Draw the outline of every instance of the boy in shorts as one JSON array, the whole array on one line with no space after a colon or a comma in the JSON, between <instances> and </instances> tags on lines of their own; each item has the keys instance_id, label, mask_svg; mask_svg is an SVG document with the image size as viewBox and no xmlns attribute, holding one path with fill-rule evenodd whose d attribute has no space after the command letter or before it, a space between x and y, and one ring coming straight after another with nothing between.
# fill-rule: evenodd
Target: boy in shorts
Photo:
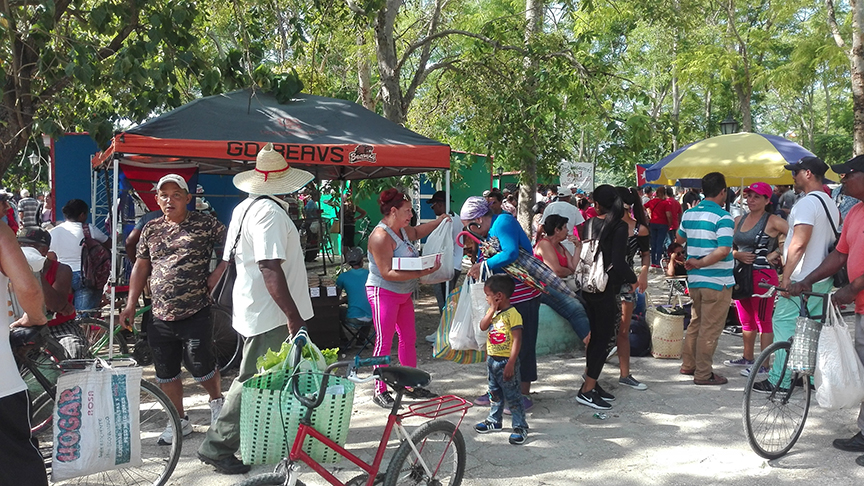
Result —
<instances>
[{"instance_id":1,"label":"boy in shorts","mask_svg":"<svg viewBox=\"0 0 864 486\"><path fill-rule=\"evenodd\" d=\"M522 339L522 317L510 303L515 284L509 276L501 274L492 276L485 281L484 290L489 309L480 322L480 330L488 331L487 342L487 361L489 392L491 409L488 418L474 426L477 433L486 433L502 429L503 410L505 401L510 406L513 431L509 438L510 444L517 445L525 444L528 427L525 417L520 386L521 381L518 357Z\"/></svg>"}]
</instances>

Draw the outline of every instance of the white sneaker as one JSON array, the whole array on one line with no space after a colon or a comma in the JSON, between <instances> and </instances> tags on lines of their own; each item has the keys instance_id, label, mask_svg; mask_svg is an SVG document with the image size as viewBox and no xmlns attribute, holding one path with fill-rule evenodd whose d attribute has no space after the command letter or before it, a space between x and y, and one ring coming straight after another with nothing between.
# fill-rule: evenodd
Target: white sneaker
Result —
<instances>
[{"instance_id":1,"label":"white sneaker","mask_svg":"<svg viewBox=\"0 0 864 486\"><path fill-rule=\"evenodd\" d=\"M170 423L159 437L157 441L157 445L171 445L173 442L173 430ZM187 415L186 417L180 419L182 436L184 437L189 435L193 432L190 420Z\"/></svg>"},{"instance_id":2,"label":"white sneaker","mask_svg":"<svg viewBox=\"0 0 864 486\"><path fill-rule=\"evenodd\" d=\"M221 397L210 401L209 404L211 411L211 423L210 421L211 426L216 422L221 412L222 408L224 404L224 397Z\"/></svg>"},{"instance_id":3,"label":"white sneaker","mask_svg":"<svg viewBox=\"0 0 864 486\"><path fill-rule=\"evenodd\" d=\"M606 358L607 361L612 358L616 355L618 350L617 346L613 346Z\"/></svg>"}]
</instances>

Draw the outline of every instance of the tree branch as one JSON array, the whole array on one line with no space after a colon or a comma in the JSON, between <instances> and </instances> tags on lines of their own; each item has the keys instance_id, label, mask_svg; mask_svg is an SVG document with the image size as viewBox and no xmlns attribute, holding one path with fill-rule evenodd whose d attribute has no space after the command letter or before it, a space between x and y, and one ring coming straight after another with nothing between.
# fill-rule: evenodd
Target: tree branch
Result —
<instances>
[{"instance_id":1,"label":"tree branch","mask_svg":"<svg viewBox=\"0 0 864 486\"><path fill-rule=\"evenodd\" d=\"M363 16L367 15L367 12L362 8L353 0L345 0L348 7L351 11L355 13Z\"/></svg>"},{"instance_id":2,"label":"tree branch","mask_svg":"<svg viewBox=\"0 0 864 486\"><path fill-rule=\"evenodd\" d=\"M833 0L825 0L827 15L827 19L831 32L836 44L842 49L847 56L851 61L850 53L845 52L847 48L844 40L841 35L836 19L835 9Z\"/></svg>"}]
</instances>

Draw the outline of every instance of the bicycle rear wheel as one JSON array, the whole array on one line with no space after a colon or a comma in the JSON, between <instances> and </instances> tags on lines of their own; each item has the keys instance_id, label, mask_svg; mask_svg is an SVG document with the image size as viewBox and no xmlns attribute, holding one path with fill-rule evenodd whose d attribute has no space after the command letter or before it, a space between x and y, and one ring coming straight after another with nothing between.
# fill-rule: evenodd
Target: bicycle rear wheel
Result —
<instances>
[{"instance_id":1,"label":"bicycle rear wheel","mask_svg":"<svg viewBox=\"0 0 864 486\"><path fill-rule=\"evenodd\" d=\"M791 346L791 341L774 342L758 356L751 368L751 373L746 385L743 403L743 425L751 447L758 455L767 459L776 459L786 454L794 445L800 436L808 414L812 391L809 382L809 376L793 372L788 368L789 350ZM780 379L772 380L767 374L757 372L763 368L771 369L772 365L780 372ZM753 389L758 382L763 391Z\"/></svg>"},{"instance_id":2,"label":"bicycle rear wheel","mask_svg":"<svg viewBox=\"0 0 864 486\"><path fill-rule=\"evenodd\" d=\"M388 466L383 486L410 485L424 485L459 486L465 470L466 454L464 439L460 431L450 421L436 420L423 424L411 435L410 442L404 439ZM414 451L415 447L419 456Z\"/></svg>"},{"instance_id":3,"label":"bicycle rear wheel","mask_svg":"<svg viewBox=\"0 0 864 486\"><path fill-rule=\"evenodd\" d=\"M227 371L237 367L242 359L243 340L242 336L233 329L231 314L221 309L211 306L211 321L213 325L213 335L214 351L217 364L222 372Z\"/></svg>"},{"instance_id":4,"label":"bicycle rear wheel","mask_svg":"<svg viewBox=\"0 0 864 486\"><path fill-rule=\"evenodd\" d=\"M142 380L141 385L139 411L142 466L118 469L76 478L52 484L73 485L146 485L161 486L166 484L177 464L182 450L182 436L176 433L172 444L168 446L157 445L158 436L170 425L175 432L181 430L180 418L175 408L168 398L155 384ZM51 434L51 433L39 435L40 446L51 446Z\"/></svg>"},{"instance_id":5,"label":"bicycle rear wheel","mask_svg":"<svg viewBox=\"0 0 864 486\"><path fill-rule=\"evenodd\" d=\"M109 323L99 319L87 317L78 320L89 345L89 349L91 356L96 357L107 358L110 338L109 332L110 328ZM116 332L116 328L120 326L115 321L115 333L113 337L113 357L130 357L130 347L126 337L122 331Z\"/></svg>"}]
</instances>

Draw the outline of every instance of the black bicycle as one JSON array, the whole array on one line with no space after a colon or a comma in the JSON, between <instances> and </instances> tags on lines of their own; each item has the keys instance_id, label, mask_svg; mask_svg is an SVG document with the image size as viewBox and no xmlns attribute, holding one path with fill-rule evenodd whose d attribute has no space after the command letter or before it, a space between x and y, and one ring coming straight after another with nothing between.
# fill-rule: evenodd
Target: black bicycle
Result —
<instances>
[{"instance_id":1,"label":"black bicycle","mask_svg":"<svg viewBox=\"0 0 864 486\"><path fill-rule=\"evenodd\" d=\"M49 334L46 326L14 328L9 338L20 374L27 384L31 403L31 432L39 444L47 469L51 470L53 445L53 429L50 425L53 412L57 378L66 370L81 369L92 364L92 360L66 360L67 355L61 344ZM141 379L139 413L142 466L118 469L76 478L53 484L100 485L147 485L160 486L166 484L177 464L182 450L182 435L175 433L173 443L168 446L157 445L158 438L168 425L175 431L181 430L179 414L167 396L154 384ZM135 364L134 360L126 359L126 365Z\"/></svg>"}]
</instances>

